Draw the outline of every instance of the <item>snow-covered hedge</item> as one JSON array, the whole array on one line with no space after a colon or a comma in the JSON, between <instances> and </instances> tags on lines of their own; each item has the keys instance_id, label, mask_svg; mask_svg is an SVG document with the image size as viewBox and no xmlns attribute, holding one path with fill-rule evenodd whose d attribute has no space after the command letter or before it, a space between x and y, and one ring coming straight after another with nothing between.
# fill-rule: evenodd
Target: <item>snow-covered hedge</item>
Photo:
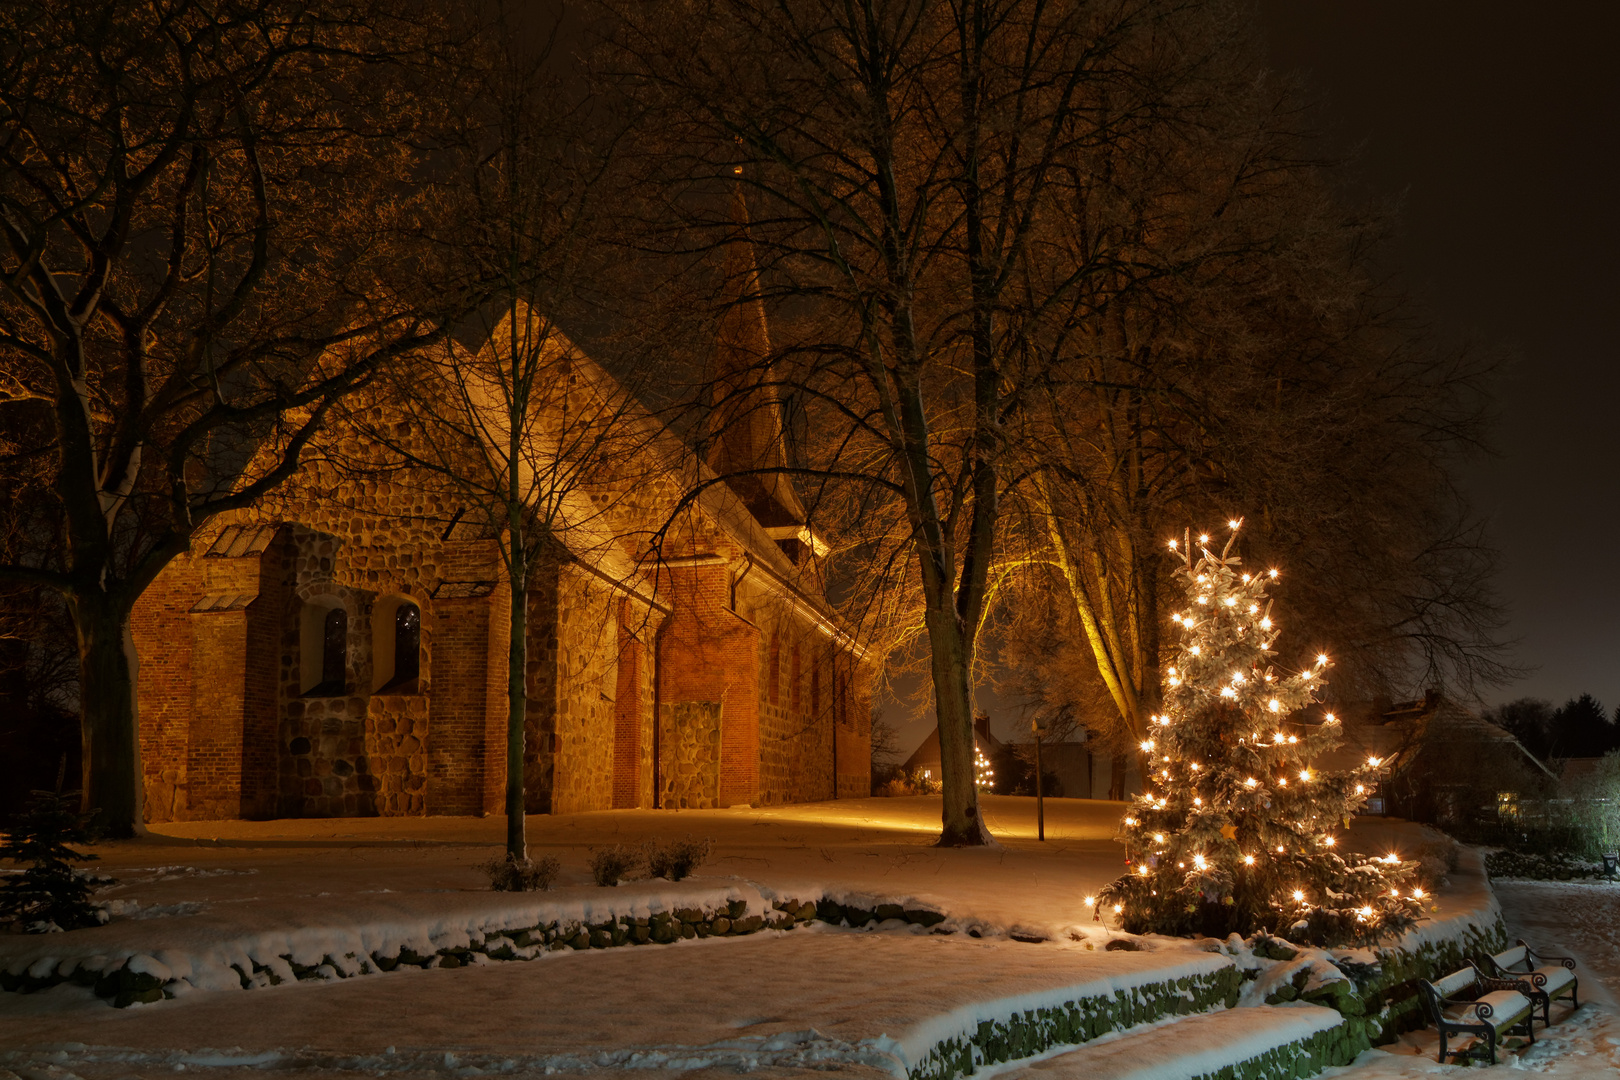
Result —
<instances>
[{"instance_id":1,"label":"snow-covered hedge","mask_svg":"<svg viewBox=\"0 0 1620 1080\"><path fill-rule=\"evenodd\" d=\"M1188 1015L1237 1004L1243 979L1240 969L1228 959L1211 970L1190 972L1176 977L1016 1011L1001 1018L980 1020L971 1031L940 1040L915 1062L907 1062L907 1080L947 1080L972 1074L979 1066L1030 1057L1056 1046L1082 1044L1108 1033L1180 1015Z\"/></svg>"}]
</instances>

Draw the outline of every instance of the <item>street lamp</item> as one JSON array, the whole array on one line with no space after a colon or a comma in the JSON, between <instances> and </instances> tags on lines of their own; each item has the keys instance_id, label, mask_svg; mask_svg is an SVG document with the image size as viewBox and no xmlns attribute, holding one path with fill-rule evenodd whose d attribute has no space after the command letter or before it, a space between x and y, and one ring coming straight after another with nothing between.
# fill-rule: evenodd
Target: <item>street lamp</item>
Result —
<instances>
[{"instance_id":1,"label":"street lamp","mask_svg":"<svg viewBox=\"0 0 1620 1080\"><path fill-rule=\"evenodd\" d=\"M1037 829L1039 841L1044 841L1044 810L1041 749L1043 736L1046 732L1040 725L1038 719L1032 719L1031 726L1035 749L1035 784L1037 804Z\"/></svg>"}]
</instances>

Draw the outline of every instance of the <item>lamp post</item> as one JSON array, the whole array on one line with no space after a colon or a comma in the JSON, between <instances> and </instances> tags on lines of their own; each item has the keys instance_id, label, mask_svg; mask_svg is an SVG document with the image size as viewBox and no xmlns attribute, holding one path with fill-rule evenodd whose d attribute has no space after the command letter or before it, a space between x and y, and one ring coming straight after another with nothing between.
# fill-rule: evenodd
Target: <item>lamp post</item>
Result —
<instances>
[{"instance_id":1,"label":"lamp post","mask_svg":"<svg viewBox=\"0 0 1620 1080\"><path fill-rule=\"evenodd\" d=\"M1042 758L1041 751L1043 730L1040 726L1038 720L1031 719L1031 727L1035 748L1035 788L1037 803L1037 832L1039 841L1044 841L1044 809L1042 771Z\"/></svg>"}]
</instances>

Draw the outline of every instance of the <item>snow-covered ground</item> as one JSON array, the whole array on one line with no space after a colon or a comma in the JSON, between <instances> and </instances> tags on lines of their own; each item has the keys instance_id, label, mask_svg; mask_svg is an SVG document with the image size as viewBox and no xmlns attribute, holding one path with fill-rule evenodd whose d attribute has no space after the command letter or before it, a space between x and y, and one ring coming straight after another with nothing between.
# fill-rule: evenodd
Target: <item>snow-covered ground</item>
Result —
<instances>
[{"instance_id":1,"label":"snow-covered ground","mask_svg":"<svg viewBox=\"0 0 1620 1080\"><path fill-rule=\"evenodd\" d=\"M560 890L542 896L489 893L472 865L499 852L502 819L389 819L175 824L142 841L102 846L100 869L123 882L108 894L122 912L110 925L69 935L0 938L0 968L49 958L139 952L191 963L211 950L316 948L323 934L430 935L464 934L539 910L635 910L707 895L744 898L757 908L774 897L861 893L947 912L949 937L897 923L867 934L821 926L664 946L546 954L543 959L254 989L200 990L160 1004L115 1011L74 985L31 995L0 994L0 1080L114 1080L203 1068L209 1080L242 1080L287 1067L334 1080L406 1071L461 1075L636 1070L638 1075L799 1077L829 1069L877 1078L930 1042L1010 1011L1229 964L1192 943L1148 939L1143 952L1105 950L1114 933L1092 918L1082 899L1122 870L1122 850L1111 841L1120 804L1049 799L1046 844L1035 842L1032 800L990 797L984 811L1000 847L969 851L933 849L938 799L865 800L757 810L604 813L531 818L531 844L563 859ZM1497 887L1509 927L1541 947L1567 947L1582 960L1584 1008L1504 1064L1572 1077L1620 1075L1620 1030L1602 981L1620 989L1620 886L1513 884ZM633 884L605 891L588 884L591 848L689 834L716 840L715 856L690 882ZM1178 1075L1176 1023L1131 1048L1117 1035L1089 1044L1091 1057L1054 1055L992 1069L1025 1077ZM1314 1007L1261 1008L1200 1020L1206 1041L1265 1042L1327 1022ZM1417 1034L1333 1073L1357 1077L1417 1077L1452 1071L1433 1062L1433 1043ZM1445 933L1447 921L1495 913L1480 879L1464 874L1440 897L1423 936ZM1357 828L1360 847L1382 851L1416 842L1409 828Z\"/></svg>"}]
</instances>

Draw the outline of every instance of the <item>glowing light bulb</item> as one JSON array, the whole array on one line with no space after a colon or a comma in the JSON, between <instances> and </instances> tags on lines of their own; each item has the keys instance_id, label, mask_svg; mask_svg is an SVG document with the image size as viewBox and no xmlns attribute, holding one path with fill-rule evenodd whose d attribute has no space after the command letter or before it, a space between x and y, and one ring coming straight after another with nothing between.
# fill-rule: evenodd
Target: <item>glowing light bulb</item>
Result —
<instances>
[{"instance_id":1,"label":"glowing light bulb","mask_svg":"<svg viewBox=\"0 0 1620 1080\"><path fill-rule=\"evenodd\" d=\"M1357 784L1355 788L1355 794L1364 794L1366 789L1364 785Z\"/></svg>"},{"instance_id":2,"label":"glowing light bulb","mask_svg":"<svg viewBox=\"0 0 1620 1080\"><path fill-rule=\"evenodd\" d=\"M1194 864L1196 868L1202 869L1206 867L1206 858L1202 855L1194 855Z\"/></svg>"},{"instance_id":3,"label":"glowing light bulb","mask_svg":"<svg viewBox=\"0 0 1620 1080\"><path fill-rule=\"evenodd\" d=\"M1288 782L1286 777L1280 777L1277 782L1279 787L1286 787Z\"/></svg>"},{"instance_id":4,"label":"glowing light bulb","mask_svg":"<svg viewBox=\"0 0 1620 1080\"><path fill-rule=\"evenodd\" d=\"M1298 740L1297 736L1289 735L1286 741L1290 744L1296 744Z\"/></svg>"},{"instance_id":5,"label":"glowing light bulb","mask_svg":"<svg viewBox=\"0 0 1620 1080\"><path fill-rule=\"evenodd\" d=\"M1269 575L1272 579L1276 579L1279 575L1279 571L1276 569L1269 570Z\"/></svg>"},{"instance_id":6,"label":"glowing light bulb","mask_svg":"<svg viewBox=\"0 0 1620 1080\"><path fill-rule=\"evenodd\" d=\"M1400 896L1398 888L1391 888L1391 896L1397 898Z\"/></svg>"},{"instance_id":7,"label":"glowing light bulb","mask_svg":"<svg viewBox=\"0 0 1620 1080\"><path fill-rule=\"evenodd\" d=\"M1251 578L1251 575L1244 573L1241 577L1242 582L1246 584L1250 582Z\"/></svg>"},{"instance_id":8,"label":"glowing light bulb","mask_svg":"<svg viewBox=\"0 0 1620 1080\"><path fill-rule=\"evenodd\" d=\"M1379 766L1381 759L1375 756L1368 758L1368 765L1371 767L1375 767Z\"/></svg>"},{"instance_id":9,"label":"glowing light bulb","mask_svg":"<svg viewBox=\"0 0 1620 1080\"><path fill-rule=\"evenodd\" d=\"M1336 716L1332 713L1326 713L1324 718L1326 723L1334 723L1338 722Z\"/></svg>"},{"instance_id":10,"label":"glowing light bulb","mask_svg":"<svg viewBox=\"0 0 1620 1080\"><path fill-rule=\"evenodd\" d=\"M1273 742L1279 744L1286 742L1286 737L1281 731L1273 734Z\"/></svg>"},{"instance_id":11,"label":"glowing light bulb","mask_svg":"<svg viewBox=\"0 0 1620 1080\"><path fill-rule=\"evenodd\" d=\"M1189 653L1194 656L1202 655L1200 646L1194 645L1189 647Z\"/></svg>"},{"instance_id":12,"label":"glowing light bulb","mask_svg":"<svg viewBox=\"0 0 1620 1080\"><path fill-rule=\"evenodd\" d=\"M1305 769L1300 772L1299 776L1302 781L1308 782L1312 779L1311 774L1308 769Z\"/></svg>"},{"instance_id":13,"label":"glowing light bulb","mask_svg":"<svg viewBox=\"0 0 1620 1080\"><path fill-rule=\"evenodd\" d=\"M1325 846L1332 847L1336 845L1336 838L1332 836L1328 836L1323 839L1323 843Z\"/></svg>"},{"instance_id":14,"label":"glowing light bulb","mask_svg":"<svg viewBox=\"0 0 1620 1080\"><path fill-rule=\"evenodd\" d=\"M1240 520L1229 520L1228 525L1231 530L1236 530L1240 527Z\"/></svg>"},{"instance_id":15,"label":"glowing light bulb","mask_svg":"<svg viewBox=\"0 0 1620 1080\"><path fill-rule=\"evenodd\" d=\"M1196 602L1202 605L1207 605L1209 601L1209 597L1205 596L1199 596Z\"/></svg>"},{"instance_id":16,"label":"glowing light bulb","mask_svg":"<svg viewBox=\"0 0 1620 1080\"><path fill-rule=\"evenodd\" d=\"M1254 865L1255 861L1255 857L1252 855L1244 855L1244 861L1245 865Z\"/></svg>"},{"instance_id":17,"label":"glowing light bulb","mask_svg":"<svg viewBox=\"0 0 1620 1080\"><path fill-rule=\"evenodd\" d=\"M1281 711L1280 702L1274 698L1268 701L1268 707L1271 712L1276 713Z\"/></svg>"},{"instance_id":18,"label":"glowing light bulb","mask_svg":"<svg viewBox=\"0 0 1620 1080\"><path fill-rule=\"evenodd\" d=\"M1286 849L1284 845L1278 845L1277 850L1280 853L1284 853Z\"/></svg>"},{"instance_id":19,"label":"glowing light bulb","mask_svg":"<svg viewBox=\"0 0 1620 1080\"><path fill-rule=\"evenodd\" d=\"M1257 786L1257 779L1250 777L1245 780L1245 786L1252 789Z\"/></svg>"},{"instance_id":20,"label":"glowing light bulb","mask_svg":"<svg viewBox=\"0 0 1620 1080\"><path fill-rule=\"evenodd\" d=\"M1155 842L1160 844L1164 843L1165 838L1163 833L1155 833L1153 838Z\"/></svg>"},{"instance_id":21,"label":"glowing light bulb","mask_svg":"<svg viewBox=\"0 0 1620 1080\"><path fill-rule=\"evenodd\" d=\"M1149 872L1147 865L1139 865L1138 870L1139 875L1146 876Z\"/></svg>"},{"instance_id":22,"label":"glowing light bulb","mask_svg":"<svg viewBox=\"0 0 1620 1080\"><path fill-rule=\"evenodd\" d=\"M1269 630L1271 627L1271 620L1267 617L1263 617L1260 624L1262 628Z\"/></svg>"},{"instance_id":23,"label":"glowing light bulb","mask_svg":"<svg viewBox=\"0 0 1620 1080\"><path fill-rule=\"evenodd\" d=\"M1304 893L1300 890L1294 890L1292 894L1293 898L1297 902L1302 902L1304 899Z\"/></svg>"},{"instance_id":24,"label":"glowing light bulb","mask_svg":"<svg viewBox=\"0 0 1620 1080\"><path fill-rule=\"evenodd\" d=\"M1195 797L1193 801L1195 806L1202 806L1202 801L1201 797Z\"/></svg>"},{"instance_id":25,"label":"glowing light bulb","mask_svg":"<svg viewBox=\"0 0 1620 1080\"><path fill-rule=\"evenodd\" d=\"M1195 762L1190 764L1190 768L1194 771L1200 770L1200 764Z\"/></svg>"},{"instance_id":26,"label":"glowing light bulb","mask_svg":"<svg viewBox=\"0 0 1620 1080\"><path fill-rule=\"evenodd\" d=\"M1224 604L1229 607L1235 607L1237 603L1236 598L1229 597L1224 600Z\"/></svg>"},{"instance_id":27,"label":"glowing light bulb","mask_svg":"<svg viewBox=\"0 0 1620 1080\"><path fill-rule=\"evenodd\" d=\"M1136 819L1131 817L1126 817L1124 820L1124 824L1128 826L1134 826L1138 823Z\"/></svg>"},{"instance_id":28,"label":"glowing light bulb","mask_svg":"<svg viewBox=\"0 0 1620 1080\"><path fill-rule=\"evenodd\" d=\"M1235 684L1241 685L1246 680L1241 672L1234 672L1232 676L1231 681Z\"/></svg>"},{"instance_id":29,"label":"glowing light bulb","mask_svg":"<svg viewBox=\"0 0 1620 1080\"><path fill-rule=\"evenodd\" d=\"M1178 541L1171 539L1168 543L1168 547L1172 550L1176 550L1178 547Z\"/></svg>"},{"instance_id":30,"label":"glowing light bulb","mask_svg":"<svg viewBox=\"0 0 1620 1080\"><path fill-rule=\"evenodd\" d=\"M1096 907L1096 896L1087 896L1084 901L1087 906Z\"/></svg>"},{"instance_id":31,"label":"glowing light bulb","mask_svg":"<svg viewBox=\"0 0 1620 1080\"><path fill-rule=\"evenodd\" d=\"M1236 691L1231 686L1221 687L1220 696L1224 698L1236 698Z\"/></svg>"},{"instance_id":32,"label":"glowing light bulb","mask_svg":"<svg viewBox=\"0 0 1620 1080\"><path fill-rule=\"evenodd\" d=\"M1421 888L1415 888L1412 894L1415 899L1422 899L1424 895L1424 890Z\"/></svg>"},{"instance_id":33,"label":"glowing light bulb","mask_svg":"<svg viewBox=\"0 0 1620 1080\"><path fill-rule=\"evenodd\" d=\"M1199 540L1200 544L1207 544L1209 541L1209 537L1206 535L1200 535Z\"/></svg>"},{"instance_id":34,"label":"glowing light bulb","mask_svg":"<svg viewBox=\"0 0 1620 1080\"><path fill-rule=\"evenodd\" d=\"M1140 744L1142 751L1150 751L1154 748L1154 744L1153 740L1145 740Z\"/></svg>"},{"instance_id":35,"label":"glowing light bulb","mask_svg":"<svg viewBox=\"0 0 1620 1080\"><path fill-rule=\"evenodd\" d=\"M1116 903L1113 907L1113 911L1117 914L1122 912L1122 904Z\"/></svg>"},{"instance_id":36,"label":"glowing light bulb","mask_svg":"<svg viewBox=\"0 0 1620 1080\"><path fill-rule=\"evenodd\" d=\"M1374 912L1370 905L1365 905L1358 912L1364 917L1369 916Z\"/></svg>"}]
</instances>

